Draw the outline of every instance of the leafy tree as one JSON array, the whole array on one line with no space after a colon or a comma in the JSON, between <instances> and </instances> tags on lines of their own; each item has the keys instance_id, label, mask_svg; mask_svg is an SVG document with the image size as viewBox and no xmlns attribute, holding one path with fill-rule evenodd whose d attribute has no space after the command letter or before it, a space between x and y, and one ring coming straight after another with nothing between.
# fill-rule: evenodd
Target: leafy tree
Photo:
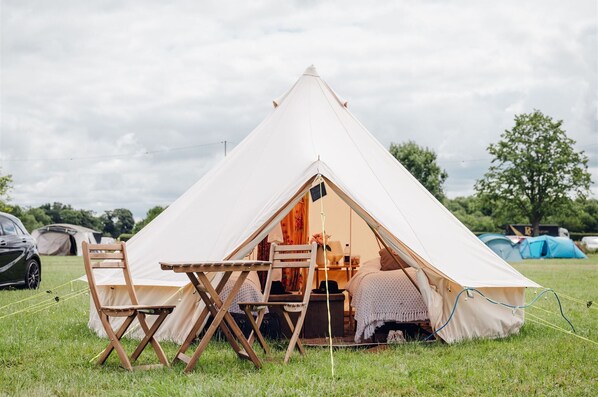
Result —
<instances>
[{"instance_id":1,"label":"leafy tree","mask_svg":"<svg viewBox=\"0 0 598 397\"><path fill-rule=\"evenodd\" d=\"M8 211L9 207L6 202L9 200L8 193L12 187L12 175L8 174L8 175L0 175L0 211Z\"/></svg>"},{"instance_id":2,"label":"leafy tree","mask_svg":"<svg viewBox=\"0 0 598 397\"><path fill-rule=\"evenodd\" d=\"M123 208L119 208L111 211L107 211L99 218L103 224L103 232L111 235L112 237L117 238L122 234L127 233L131 233L135 224L133 215L131 211Z\"/></svg>"},{"instance_id":3,"label":"leafy tree","mask_svg":"<svg viewBox=\"0 0 598 397\"><path fill-rule=\"evenodd\" d=\"M73 209L70 205L66 205L59 202L55 202L51 204L47 203L42 205L39 208L43 210L51 219L53 223L73 223L63 220L63 212L73 210Z\"/></svg>"},{"instance_id":4,"label":"leafy tree","mask_svg":"<svg viewBox=\"0 0 598 397\"><path fill-rule=\"evenodd\" d=\"M498 143L489 145L487 150L494 158L488 172L475 185L475 189L482 199L497 206L498 211L504 215L525 216L532 225L534 235L538 235L540 222L548 216L555 214L572 205L572 195L583 199L588 194L592 176L587 170L588 159L584 152L576 152L573 147L575 141L569 138L562 128L562 120L554 121L551 117L543 115L540 111L535 110L530 114L515 115L515 126L501 135L501 139Z\"/></svg>"},{"instance_id":5,"label":"leafy tree","mask_svg":"<svg viewBox=\"0 0 598 397\"><path fill-rule=\"evenodd\" d=\"M473 232L499 232L502 226L496 222L492 216L492 211L483 205L483 202L474 196L469 196L467 197L459 197L452 199L445 199L444 204L465 226Z\"/></svg>"},{"instance_id":6,"label":"leafy tree","mask_svg":"<svg viewBox=\"0 0 598 397\"><path fill-rule=\"evenodd\" d=\"M93 211L89 210L80 209L78 210L80 222L79 225L95 230L102 230L102 223L98 217L96 217Z\"/></svg>"},{"instance_id":7,"label":"leafy tree","mask_svg":"<svg viewBox=\"0 0 598 397\"><path fill-rule=\"evenodd\" d=\"M8 212L17 217L21 220L26 229L30 232L41 227L52 223L51 217L50 219L43 210L39 208L34 208L24 209L17 205L14 205Z\"/></svg>"},{"instance_id":8,"label":"leafy tree","mask_svg":"<svg viewBox=\"0 0 598 397\"><path fill-rule=\"evenodd\" d=\"M74 209L71 205L63 204L59 202L55 202L51 204L47 203L39 207L42 210L51 218L51 223L66 223L85 227L96 230L102 230L103 225L99 218L94 215L93 211L80 209L80 210Z\"/></svg>"},{"instance_id":9,"label":"leafy tree","mask_svg":"<svg viewBox=\"0 0 598 397\"><path fill-rule=\"evenodd\" d=\"M430 149L421 147L411 140L407 142L400 144L391 143L389 151L424 187L440 201L444 199L443 185L448 176L447 172L441 169L436 162L437 158L436 153Z\"/></svg>"},{"instance_id":10,"label":"leafy tree","mask_svg":"<svg viewBox=\"0 0 598 397\"><path fill-rule=\"evenodd\" d=\"M141 221L135 224L134 228L133 229L133 233L137 233L138 232L167 208L159 206L156 206L151 208L147 211L146 217Z\"/></svg>"},{"instance_id":11,"label":"leafy tree","mask_svg":"<svg viewBox=\"0 0 598 397\"><path fill-rule=\"evenodd\" d=\"M594 199L577 199L569 206L564 208L558 213L547 218L547 223L553 223L558 224L566 228L571 232L584 232L593 233L598 232L598 200Z\"/></svg>"}]
</instances>

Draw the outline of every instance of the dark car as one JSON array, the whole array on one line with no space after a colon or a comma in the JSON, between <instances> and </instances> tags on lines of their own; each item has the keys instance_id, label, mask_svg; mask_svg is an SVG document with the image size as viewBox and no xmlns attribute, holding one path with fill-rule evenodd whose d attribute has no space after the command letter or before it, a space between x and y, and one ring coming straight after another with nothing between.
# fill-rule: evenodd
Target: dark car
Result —
<instances>
[{"instance_id":1,"label":"dark car","mask_svg":"<svg viewBox=\"0 0 598 397\"><path fill-rule=\"evenodd\" d=\"M27 231L19 219L9 214L0 211L0 287L11 285L18 286L23 286L27 288L34 289L38 288L41 281L41 262L36 246L36 242L33 238Z\"/></svg>"}]
</instances>

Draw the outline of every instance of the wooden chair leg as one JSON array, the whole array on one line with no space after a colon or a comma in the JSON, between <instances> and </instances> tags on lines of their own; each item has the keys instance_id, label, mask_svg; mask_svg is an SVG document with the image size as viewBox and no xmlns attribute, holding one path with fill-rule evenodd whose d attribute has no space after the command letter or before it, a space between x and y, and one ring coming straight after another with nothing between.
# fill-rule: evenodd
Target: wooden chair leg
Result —
<instances>
[{"instance_id":1,"label":"wooden chair leg","mask_svg":"<svg viewBox=\"0 0 598 397\"><path fill-rule=\"evenodd\" d=\"M294 350L295 346L296 346L302 355L305 355L305 351L301 342L299 339L299 335L302 328L303 321L305 317L305 311L301 312L298 319L296 324L294 326L289 315L286 311L283 311L284 316L288 324L290 329L293 333L286 352L284 360L285 365L290 359L291 355Z\"/></svg>"},{"instance_id":2,"label":"wooden chair leg","mask_svg":"<svg viewBox=\"0 0 598 397\"><path fill-rule=\"evenodd\" d=\"M109 316L101 315L100 318L108 335L110 342L98 360L98 364L103 364L107 359L113 350L115 349L124 367L128 370L132 370L132 366L130 360L121 344L120 340L133 321L136 315L135 314L127 317L117 332L115 333L110 324L108 317Z\"/></svg>"},{"instance_id":3,"label":"wooden chair leg","mask_svg":"<svg viewBox=\"0 0 598 397\"><path fill-rule=\"evenodd\" d=\"M165 320L169 313L161 313L155 321L150 331L151 337L150 342L153 348L161 363L166 367L170 367L169 362L161 346L158 342L154 337L155 334L161 325Z\"/></svg>"},{"instance_id":4,"label":"wooden chair leg","mask_svg":"<svg viewBox=\"0 0 598 397\"><path fill-rule=\"evenodd\" d=\"M249 344L252 344L252 340L254 335L256 336L262 348L267 356L271 355L270 354L270 350L262 334L259 329L260 325L256 321L253 316L250 306L245 306L244 311L253 330L251 336L250 334L250 339L248 339ZM259 319L264 310L260 310L258 313L258 321L261 323Z\"/></svg>"},{"instance_id":5,"label":"wooden chair leg","mask_svg":"<svg viewBox=\"0 0 598 397\"><path fill-rule=\"evenodd\" d=\"M163 313L158 316L154 322L151 328L149 328L146 321L146 317L144 313L139 313L138 318L141 328L145 331L145 336L131 356L131 361L136 361L139 356L146 347L149 342L152 346L160 362L168 368L169 364L164 352L159 343L155 340L154 335L168 314L169 313Z\"/></svg>"}]
</instances>

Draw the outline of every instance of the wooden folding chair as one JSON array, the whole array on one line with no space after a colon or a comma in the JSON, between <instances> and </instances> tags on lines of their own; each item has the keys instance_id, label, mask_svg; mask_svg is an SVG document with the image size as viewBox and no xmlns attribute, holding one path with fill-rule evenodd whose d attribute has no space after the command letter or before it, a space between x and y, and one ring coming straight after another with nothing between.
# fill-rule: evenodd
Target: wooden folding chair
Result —
<instances>
[{"instance_id":1,"label":"wooden folding chair","mask_svg":"<svg viewBox=\"0 0 598 397\"><path fill-rule=\"evenodd\" d=\"M272 266L268 273L265 286L263 302L240 302L239 306L245 313L253 330L248 342L252 342L255 334L266 355L270 355L270 351L259 329L265 313L266 308L276 306L282 310L285 319L292 333L283 363L288 363L290 357L296 346L301 354L305 354L304 348L299 338L306 314L310 298L316 266L316 258L317 246L314 242L312 245L289 245L279 246L272 243L270 251L270 259ZM303 299L298 302L283 302L269 301L274 269L282 269L284 268L309 269L303 284ZM294 325L289 313L299 313ZM257 312L257 318L254 317L253 312Z\"/></svg>"},{"instance_id":2,"label":"wooden folding chair","mask_svg":"<svg viewBox=\"0 0 598 397\"><path fill-rule=\"evenodd\" d=\"M175 306L171 305L140 305L137 298L128 266L127 254L124 242L112 244L90 244L83 241L83 254L85 267L91 295L100 319L109 338L110 342L99 358L98 365L103 364L115 349L123 365L127 370L152 368L160 365L153 365L132 367L131 362L135 361L150 342L162 365L169 366L169 362L154 335L167 316L172 312ZM106 306L101 303L98 295L94 273L94 269L114 269L116 268L122 269L131 304L119 306ZM145 336L129 359L122 345L120 340L136 318L145 334ZM110 324L110 317L125 317L124 322L116 332ZM158 315L150 329L146 321L146 315Z\"/></svg>"}]
</instances>

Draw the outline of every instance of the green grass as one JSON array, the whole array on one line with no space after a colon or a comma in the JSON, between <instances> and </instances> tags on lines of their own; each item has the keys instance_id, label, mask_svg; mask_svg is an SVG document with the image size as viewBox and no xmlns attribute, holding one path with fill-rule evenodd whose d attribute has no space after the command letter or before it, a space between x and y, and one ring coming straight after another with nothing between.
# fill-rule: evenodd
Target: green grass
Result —
<instances>
[{"instance_id":1,"label":"green grass","mask_svg":"<svg viewBox=\"0 0 598 397\"><path fill-rule=\"evenodd\" d=\"M333 396L374 395L521 395L598 396L598 345L527 320L520 334L499 340L478 340L449 345L439 343L398 345L376 353L367 353L361 350L338 350L334 351L335 377L331 377L329 352L325 349L310 348L306 357L295 356L289 365L280 365L284 353L281 345L275 352L276 362L266 362L261 370L256 370L249 362L238 360L228 345L222 342L211 343L192 374L185 375L180 363L169 369L129 373L120 368L115 353L102 368L89 361L105 347L106 342L88 330L89 296L81 295L68 299L72 284L67 282L83 274L81 258L44 257L43 280L40 291L0 290L0 317L29 307L45 300L52 302L54 295L63 298L38 313L26 312L0 319L0 395L46 396L95 395L200 395L220 396L241 395L276 396L328 395ZM528 261L513 265L524 274L539 283L576 300L562 298L565 311L577 329L579 335L598 342L598 255L586 260L554 260ZM560 317L554 298L548 295L527 311L565 329L568 324ZM140 358L141 363L155 363L153 352L149 348ZM174 343L162 343L167 355L172 358L178 348ZM87 285L76 281L72 286L74 292ZM45 290L66 283L66 285L48 294ZM533 299L535 290L529 289L527 299ZM591 299L595 304L588 309L585 303ZM126 341L129 350L136 344L132 341ZM35 296L24 302L2 307Z\"/></svg>"}]
</instances>

